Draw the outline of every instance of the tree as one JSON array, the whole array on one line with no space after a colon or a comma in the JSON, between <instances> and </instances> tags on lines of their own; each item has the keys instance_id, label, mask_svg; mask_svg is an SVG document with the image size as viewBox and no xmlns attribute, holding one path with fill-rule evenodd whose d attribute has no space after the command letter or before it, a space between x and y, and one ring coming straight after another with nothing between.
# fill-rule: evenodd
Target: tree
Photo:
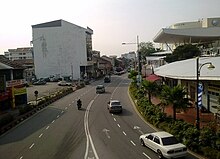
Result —
<instances>
[{"instance_id":1,"label":"tree","mask_svg":"<svg viewBox=\"0 0 220 159\"><path fill-rule=\"evenodd\" d=\"M156 50L154 47L154 44L151 42L141 42L139 46L140 47L139 50L143 58L144 57L149 56L151 54L157 51Z\"/></svg>"},{"instance_id":2,"label":"tree","mask_svg":"<svg viewBox=\"0 0 220 159\"><path fill-rule=\"evenodd\" d=\"M178 85L172 88L168 87L170 86L164 85L161 93L160 96L161 101L168 105L169 104L171 104L173 108L173 119L176 120L176 109L180 109L185 110L188 105L190 105L189 99L186 96L187 94L185 90L182 86Z\"/></svg>"},{"instance_id":3,"label":"tree","mask_svg":"<svg viewBox=\"0 0 220 159\"><path fill-rule=\"evenodd\" d=\"M185 44L187 45L182 45L177 47L174 51L173 54L169 55L167 55L167 58L166 56L165 61L169 63L172 62L182 60L189 59L200 55L201 53L199 49L199 47L198 49L195 45L189 44Z\"/></svg>"},{"instance_id":4,"label":"tree","mask_svg":"<svg viewBox=\"0 0 220 159\"><path fill-rule=\"evenodd\" d=\"M143 80L142 82L142 86L144 93L148 95L148 99L149 103L153 103L151 101L151 96L156 94L158 91L157 92L158 88L157 90L158 87L156 83L154 82L152 82L147 80Z\"/></svg>"},{"instance_id":5,"label":"tree","mask_svg":"<svg viewBox=\"0 0 220 159\"><path fill-rule=\"evenodd\" d=\"M136 78L138 74L138 72L134 70L131 70L128 76L128 78L133 80L135 83L137 79Z\"/></svg>"}]
</instances>

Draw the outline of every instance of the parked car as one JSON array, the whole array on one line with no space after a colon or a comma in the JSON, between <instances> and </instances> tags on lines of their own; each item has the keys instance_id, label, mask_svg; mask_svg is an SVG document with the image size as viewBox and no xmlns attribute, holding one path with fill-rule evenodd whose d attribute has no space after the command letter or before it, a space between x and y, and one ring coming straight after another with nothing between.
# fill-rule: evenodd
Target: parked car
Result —
<instances>
[{"instance_id":1,"label":"parked car","mask_svg":"<svg viewBox=\"0 0 220 159\"><path fill-rule=\"evenodd\" d=\"M141 144L142 145L147 147L151 149L157 153L159 158L169 158L167 159L174 158L185 157L187 154L187 150L186 146L178 142L176 138L171 134L167 132L163 131L159 131L161 132L156 132L152 133L144 134L139 137Z\"/></svg>"},{"instance_id":2,"label":"parked car","mask_svg":"<svg viewBox=\"0 0 220 159\"><path fill-rule=\"evenodd\" d=\"M96 87L96 91L97 95L99 93L105 93L105 89L104 85L97 85Z\"/></svg>"},{"instance_id":3,"label":"parked car","mask_svg":"<svg viewBox=\"0 0 220 159\"><path fill-rule=\"evenodd\" d=\"M58 84L58 86L72 86L72 83L64 81L59 81Z\"/></svg>"},{"instance_id":4,"label":"parked car","mask_svg":"<svg viewBox=\"0 0 220 159\"><path fill-rule=\"evenodd\" d=\"M38 80L32 83L34 85L45 85L47 82L45 80L39 79L41 80Z\"/></svg>"},{"instance_id":5,"label":"parked car","mask_svg":"<svg viewBox=\"0 0 220 159\"><path fill-rule=\"evenodd\" d=\"M110 100L108 103L107 109L109 110L109 113L122 113L122 106L119 100Z\"/></svg>"}]
</instances>

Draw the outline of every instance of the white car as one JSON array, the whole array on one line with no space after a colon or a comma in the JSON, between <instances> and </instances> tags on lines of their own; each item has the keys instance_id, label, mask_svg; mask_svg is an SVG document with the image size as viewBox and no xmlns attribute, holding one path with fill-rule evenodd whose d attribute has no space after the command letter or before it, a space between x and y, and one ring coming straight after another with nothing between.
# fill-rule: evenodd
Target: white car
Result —
<instances>
[{"instance_id":1,"label":"white car","mask_svg":"<svg viewBox=\"0 0 220 159\"><path fill-rule=\"evenodd\" d=\"M59 81L58 84L60 86L72 86L72 83L69 83L65 81Z\"/></svg>"},{"instance_id":2,"label":"white car","mask_svg":"<svg viewBox=\"0 0 220 159\"><path fill-rule=\"evenodd\" d=\"M122 113L122 109L123 111L122 106L119 100L110 100L108 103L107 108L109 111L109 113Z\"/></svg>"},{"instance_id":3,"label":"white car","mask_svg":"<svg viewBox=\"0 0 220 159\"><path fill-rule=\"evenodd\" d=\"M167 132L163 131L159 131L161 132L157 132L145 134L141 135L139 139L140 139L141 145L145 146L151 149L157 153L159 158L174 158L185 157L187 154L187 150L186 146L178 142L176 138L171 134Z\"/></svg>"}]
</instances>

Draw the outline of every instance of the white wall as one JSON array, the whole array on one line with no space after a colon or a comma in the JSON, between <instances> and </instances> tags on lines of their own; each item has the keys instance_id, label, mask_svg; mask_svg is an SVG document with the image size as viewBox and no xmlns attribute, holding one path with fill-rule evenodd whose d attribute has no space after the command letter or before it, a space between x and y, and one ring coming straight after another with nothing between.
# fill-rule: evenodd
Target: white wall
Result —
<instances>
[{"instance_id":1,"label":"white wall","mask_svg":"<svg viewBox=\"0 0 220 159\"><path fill-rule=\"evenodd\" d=\"M87 60L86 55L86 36L85 29L81 27L75 25L62 20L62 27L51 27L37 28L33 28L33 37L32 42L33 40L34 55L35 71L37 78L48 77L52 75L60 74L62 76L72 76L71 66L72 64L73 72L73 79L78 79L80 76L80 65L86 65Z\"/></svg>"}]
</instances>

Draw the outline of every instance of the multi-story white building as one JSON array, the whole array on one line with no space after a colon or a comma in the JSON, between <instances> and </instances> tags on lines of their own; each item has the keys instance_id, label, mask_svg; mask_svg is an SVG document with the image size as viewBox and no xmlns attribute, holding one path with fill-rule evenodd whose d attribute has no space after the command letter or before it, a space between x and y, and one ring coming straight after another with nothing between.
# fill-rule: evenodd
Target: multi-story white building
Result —
<instances>
[{"instance_id":1,"label":"multi-story white building","mask_svg":"<svg viewBox=\"0 0 220 159\"><path fill-rule=\"evenodd\" d=\"M60 77L65 76L72 76L72 78L76 80L80 78L82 73L86 73L89 69L87 67L87 61L91 60L92 54L92 37L93 31L89 28L84 28L68 22L63 20L57 20L53 21L39 24L35 25L32 25L32 29L33 35L32 40L34 56L35 72L37 78L41 78L48 77L52 75L59 75Z\"/></svg>"},{"instance_id":2,"label":"multi-story white building","mask_svg":"<svg viewBox=\"0 0 220 159\"><path fill-rule=\"evenodd\" d=\"M33 55L32 50L34 48L30 47L25 47L21 48L13 49L8 49L8 51L6 52L4 52L4 56L8 59L12 61L17 60L29 59L33 59Z\"/></svg>"},{"instance_id":3,"label":"multi-story white building","mask_svg":"<svg viewBox=\"0 0 220 159\"><path fill-rule=\"evenodd\" d=\"M165 45L171 51L172 51L177 47L180 45L187 44L187 43L196 44L200 46L203 54L213 55L217 55L220 54L220 19L219 17L215 17L213 18L209 18L199 19L198 21L178 23L174 24L167 28L162 28L158 33L153 40L156 43L160 43L162 48L166 50L164 47Z\"/></svg>"}]
</instances>

